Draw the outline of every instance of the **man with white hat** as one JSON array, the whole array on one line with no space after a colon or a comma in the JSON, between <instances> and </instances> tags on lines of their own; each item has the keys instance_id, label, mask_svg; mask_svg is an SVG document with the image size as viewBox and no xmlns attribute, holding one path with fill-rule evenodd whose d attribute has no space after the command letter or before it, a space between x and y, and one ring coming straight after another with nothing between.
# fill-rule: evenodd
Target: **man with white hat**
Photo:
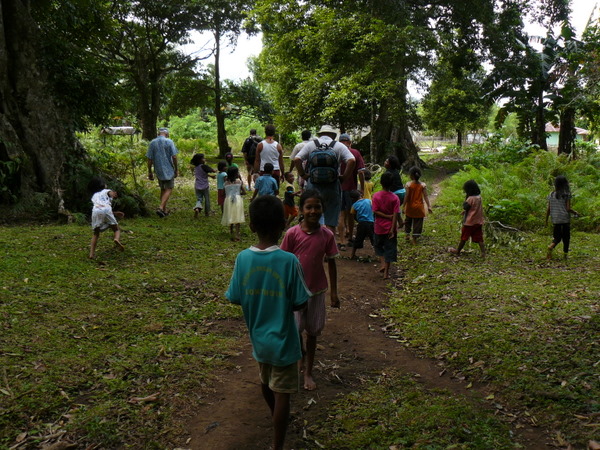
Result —
<instances>
[{"instance_id":1,"label":"man with white hat","mask_svg":"<svg viewBox=\"0 0 600 450\"><path fill-rule=\"evenodd\" d=\"M323 125L317 133L318 139L308 142L298 153L295 158L295 164L298 172L298 176L307 180L306 189L317 189L323 198L325 209L323 214L325 225L335 233L335 228L337 227L341 208L341 181L345 180L351 177L356 163L355 158L345 145L339 142L334 141L337 136L337 132L329 125ZM325 181L317 180L315 164L311 158L311 154L316 151L321 151L325 145L337 161L337 165L336 170L338 170L342 163L346 163L344 173L339 177L339 173L333 179ZM307 161L306 171L303 165L303 161Z\"/></svg>"},{"instance_id":2,"label":"man with white hat","mask_svg":"<svg viewBox=\"0 0 600 450\"><path fill-rule=\"evenodd\" d=\"M169 137L169 130L166 128L159 128L158 137L152 140L147 151L148 179L153 181L154 175L152 171L153 165L161 192L160 197L160 206L156 211L157 215L162 218L167 215L166 207L174 186L174 179L178 176L177 155L178 151L173 142Z\"/></svg>"}]
</instances>

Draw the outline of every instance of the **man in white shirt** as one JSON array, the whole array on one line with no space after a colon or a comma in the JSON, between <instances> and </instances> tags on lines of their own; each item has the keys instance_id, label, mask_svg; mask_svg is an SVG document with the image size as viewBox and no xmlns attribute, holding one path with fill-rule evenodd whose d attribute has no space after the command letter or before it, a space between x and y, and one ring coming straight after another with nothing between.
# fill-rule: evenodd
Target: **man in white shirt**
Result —
<instances>
[{"instance_id":1,"label":"man in white shirt","mask_svg":"<svg viewBox=\"0 0 600 450\"><path fill-rule=\"evenodd\" d=\"M317 149L317 144L313 141L308 141L294 158L299 177L307 180L306 189L317 189L323 198L325 209L324 214L324 221L326 226L335 232L335 228L337 227L341 209L341 181L351 177L356 163L355 158L346 146L339 142L335 142L331 149L337 158L338 168L344 163L346 163L345 172L335 180L327 183L315 183L310 178L310 174L311 168L309 163L305 169L303 165L303 161L309 161L311 153ZM329 125L323 125L317 133L319 144L331 145L332 141L337 137L337 132Z\"/></svg>"}]
</instances>

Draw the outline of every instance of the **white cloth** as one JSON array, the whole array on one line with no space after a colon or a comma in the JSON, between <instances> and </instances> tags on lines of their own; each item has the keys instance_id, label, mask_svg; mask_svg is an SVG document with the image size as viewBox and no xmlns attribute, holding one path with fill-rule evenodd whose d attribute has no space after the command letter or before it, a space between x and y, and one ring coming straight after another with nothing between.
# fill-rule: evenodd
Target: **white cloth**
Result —
<instances>
[{"instance_id":1,"label":"white cloth","mask_svg":"<svg viewBox=\"0 0 600 450\"><path fill-rule=\"evenodd\" d=\"M347 147L343 144L337 141L336 142L333 147L333 151L337 156L339 166L342 162L346 162L350 160L355 160L355 158ZM295 158L298 158L304 161L308 160L310 153L316 149L315 142L312 140L307 143L303 147L298 153ZM320 137L319 136L318 141L322 144L330 144L332 140L330 136L324 135Z\"/></svg>"},{"instance_id":2,"label":"white cloth","mask_svg":"<svg viewBox=\"0 0 600 450\"><path fill-rule=\"evenodd\" d=\"M263 147L260 153L260 171L264 171L264 165L267 163L272 163L274 170L280 170L279 163L279 158L278 143L276 140L269 144L265 139L261 143Z\"/></svg>"},{"instance_id":3,"label":"white cloth","mask_svg":"<svg viewBox=\"0 0 600 450\"><path fill-rule=\"evenodd\" d=\"M110 189L104 189L101 191L97 192L93 195L91 200L93 204L92 213L92 229L103 231L107 229L112 225L117 225L118 223L112 211L112 199L109 195Z\"/></svg>"},{"instance_id":4,"label":"white cloth","mask_svg":"<svg viewBox=\"0 0 600 450\"><path fill-rule=\"evenodd\" d=\"M244 204L243 199L240 193L241 191L241 181L237 179L235 183L226 182L224 188L226 197L223 206L222 225L240 224L245 222L244 211Z\"/></svg>"},{"instance_id":5,"label":"white cloth","mask_svg":"<svg viewBox=\"0 0 600 450\"><path fill-rule=\"evenodd\" d=\"M290 159L293 161L302 148L309 142L308 140L297 144L292 151L291 156L290 154Z\"/></svg>"}]
</instances>

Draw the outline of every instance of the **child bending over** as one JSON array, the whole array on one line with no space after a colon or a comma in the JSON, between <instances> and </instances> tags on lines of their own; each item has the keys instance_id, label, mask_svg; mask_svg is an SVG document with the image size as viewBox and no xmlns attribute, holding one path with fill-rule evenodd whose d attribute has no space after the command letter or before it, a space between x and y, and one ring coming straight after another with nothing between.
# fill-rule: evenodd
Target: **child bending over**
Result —
<instances>
[{"instance_id":1,"label":"child bending over","mask_svg":"<svg viewBox=\"0 0 600 450\"><path fill-rule=\"evenodd\" d=\"M356 190L350 192L350 197L353 203L350 212L355 217L357 224L356 235L352 247L351 259L355 259L356 251L358 249L362 249L364 245L364 241L367 237L374 246L374 217L372 207L372 203L370 199L361 198L360 192Z\"/></svg>"},{"instance_id":2,"label":"child bending over","mask_svg":"<svg viewBox=\"0 0 600 450\"><path fill-rule=\"evenodd\" d=\"M105 182L100 178L93 178L89 183L88 187L93 194L91 201L93 203L92 214L92 225L93 233L90 250L89 258L94 260L97 243L101 232L109 228L114 232L113 242L118 250L123 251L124 247L120 240L120 230L115 215L121 218L125 215L121 212L113 212L112 207L112 200L118 197L117 192L106 188Z\"/></svg>"}]
</instances>

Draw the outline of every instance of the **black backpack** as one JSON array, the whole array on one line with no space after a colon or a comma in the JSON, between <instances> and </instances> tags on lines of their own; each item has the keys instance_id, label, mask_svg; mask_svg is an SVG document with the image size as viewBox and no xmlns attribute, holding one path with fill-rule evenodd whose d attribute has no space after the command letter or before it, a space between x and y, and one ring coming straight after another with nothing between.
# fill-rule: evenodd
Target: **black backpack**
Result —
<instances>
[{"instance_id":1,"label":"black backpack","mask_svg":"<svg viewBox=\"0 0 600 450\"><path fill-rule=\"evenodd\" d=\"M253 137L248 137L244 145L244 148L247 149L247 159L251 162L255 161L257 147L258 145L262 140L262 138L258 136L251 136Z\"/></svg>"},{"instance_id":2,"label":"black backpack","mask_svg":"<svg viewBox=\"0 0 600 450\"><path fill-rule=\"evenodd\" d=\"M316 149L309 154L308 161L308 172L310 181L315 184L322 184L335 182L339 179L337 154L332 150L336 142L334 139L330 144L321 143L316 139L314 139Z\"/></svg>"}]
</instances>

